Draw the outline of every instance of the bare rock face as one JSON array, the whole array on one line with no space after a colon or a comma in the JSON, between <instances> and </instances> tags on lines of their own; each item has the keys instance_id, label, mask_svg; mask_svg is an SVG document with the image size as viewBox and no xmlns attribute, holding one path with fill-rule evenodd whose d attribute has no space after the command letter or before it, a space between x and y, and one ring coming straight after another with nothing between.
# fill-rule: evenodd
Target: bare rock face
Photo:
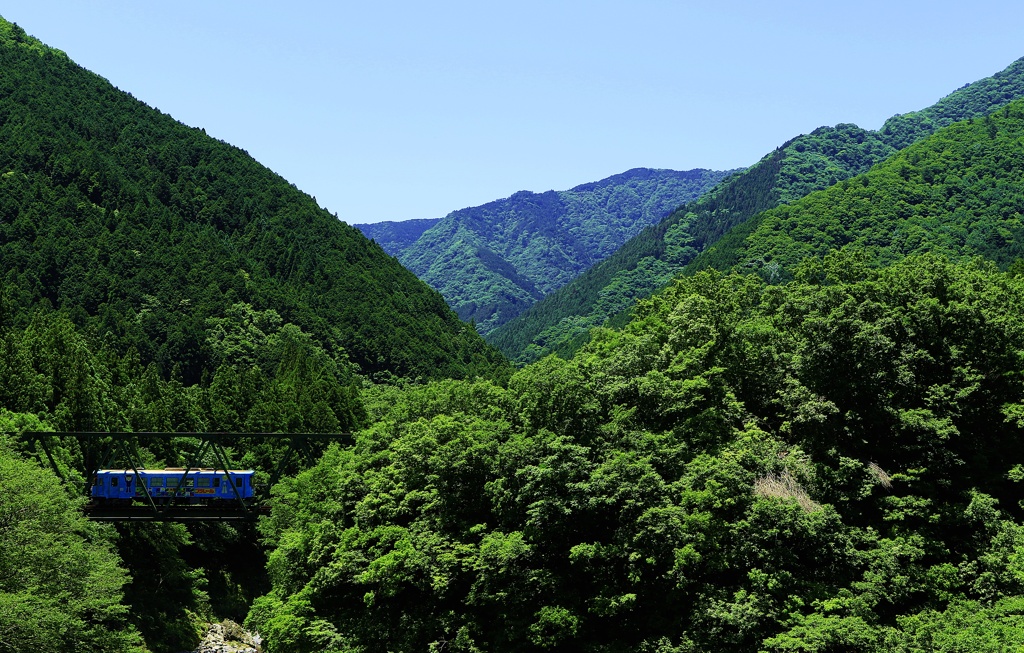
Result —
<instances>
[{"instance_id":1,"label":"bare rock face","mask_svg":"<svg viewBox=\"0 0 1024 653\"><path fill-rule=\"evenodd\" d=\"M257 635L247 632L238 624L228 619L218 624L212 624L202 642L193 653L261 653L261 638Z\"/></svg>"}]
</instances>

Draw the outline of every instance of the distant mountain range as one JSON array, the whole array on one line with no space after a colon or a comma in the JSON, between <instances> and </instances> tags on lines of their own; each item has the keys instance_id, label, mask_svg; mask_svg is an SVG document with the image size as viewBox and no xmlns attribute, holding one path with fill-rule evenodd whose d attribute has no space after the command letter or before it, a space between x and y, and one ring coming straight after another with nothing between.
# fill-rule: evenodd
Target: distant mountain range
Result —
<instances>
[{"instance_id":1,"label":"distant mountain range","mask_svg":"<svg viewBox=\"0 0 1024 653\"><path fill-rule=\"evenodd\" d=\"M390 221L368 224L357 224L352 226L358 228L366 237L375 241L387 253L392 256L397 257L407 248L423 235L423 233L440 222L442 218L432 218L428 219L412 219L404 221Z\"/></svg>"},{"instance_id":2,"label":"distant mountain range","mask_svg":"<svg viewBox=\"0 0 1024 653\"><path fill-rule=\"evenodd\" d=\"M612 255L540 301L512 321L488 333L486 339L514 359L527 363L551 352L570 353L587 340L589 329L612 319L621 324L636 300L656 293L706 249L734 228L760 213L862 173L903 148L959 120L984 117L1017 98L1024 97L1024 60L1018 60L1000 73L964 86L922 111L893 116L877 131L865 130L851 124L823 127L788 141L743 172L731 176L712 191L676 211L659 223L642 231ZM718 265L705 256L700 265Z\"/></svg>"},{"instance_id":3,"label":"distant mountain range","mask_svg":"<svg viewBox=\"0 0 1024 653\"><path fill-rule=\"evenodd\" d=\"M453 212L438 221L424 220L355 225L416 274L442 294L461 319L474 322L482 334L496 328L607 256L646 226L657 223L678 206L698 198L730 173L698 169L684 172L638 168L598 181L577 186L569 190L539 193L520 191L508 198Z\"/></svg>"}]
</instances>

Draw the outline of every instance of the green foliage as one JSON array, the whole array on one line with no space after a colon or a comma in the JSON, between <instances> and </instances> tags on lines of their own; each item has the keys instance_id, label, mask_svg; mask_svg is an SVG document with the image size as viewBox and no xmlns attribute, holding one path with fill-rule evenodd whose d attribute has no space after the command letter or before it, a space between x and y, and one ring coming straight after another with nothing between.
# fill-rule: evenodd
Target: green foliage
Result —
<instances>
[{"instance_id":1,"label":"green foliage","mask_svg":"<svg viewBox=\"0 0 1024 653\"><path fill-rule=\"evenodd\" d=\"M1019 639L1019 600L1024 594L1018 475L1024 390L1019 353L1024 347L1024 284L986 264L918 256L878 270L854 255L807 263L814 274L780 285L756 277L701 272L638 304L634 320L621 330L600 329L571 361L550 357L519 371L504 389L486 382L449 381L418 387L382 389L368 401L375 424L358 434L355 448L329 450L318 466L279 486L270 518L260 527L272 550L268 566L273 588L250 612L249 623L267 637L267 651L560 650L599 651L866 651L983 650Z\"/></svg>"},{"instance_id":2,"label":"green foliage","mask_svg":"<svg viewBox=\"0 0 1024 653\"><path fill-rule=\"evenodd\" d=\"M110 530L88 523L79 513L81 501L69 499L54 475L3 450L0 454L0 648L6 651L101 652L141 652L145 650L140 634L129 624L127 607L122 601L122 588L129 580L115 553Z\"/></svg>"},{"instance_id":3,"label":"green foliage","mask_svg":"<svg viewBox=\"0 0 1024 653\"><path fill-rule=\"evenodd\" d=\"M984 256L1006 267L1024 254L1024 223L1020 220L1024 205L1024 193L1019 184L1020 171L1024 169L1024 159L1018 143L1024 134L1024 104L1017 100L983 120L957 123L902 151L865 174L757 216L709 251L706 258L717 263L759 270L764 277L789 278L807 257L824 257L828 252L845 248L862 250L872 264L885 265L915 253L932 252L952 257Z\"/></svg>"},{"instance_id":4,"label":"green foliage","mask_svg":"<svg viewBox=\"0 0 1024 653\"><path fill-rule=\"evenodd\" d=\"M1020 76L1024 68L1024 57L1016 61L1004 70L992 76L966 85L925 110L894 116L887 120L880 131L887 142L898 149L908 146L923 136L962 120L990 115L1009 101L1024 95L1024 79Z\"/></svg>"},{"instance_id":5,"label":"green foliage","mask_svg":"<svg viewBox=\"0 0 1024 653\"><path fill-rule=\"evenodd\" d=\"M521 191L505 199L453 212L426 231L417 240L394 252L401 262L441 293L464 321L473 320L480 332L485 334L514 317L552 290L559 288L591 266L612 254L619 246L647 226L657 223L675 208L698 197L719 182L727 173L700 169L683 172L666 170L634 169L597 182L581 185L567 191L536 193Z\"/></svg>"},{"instance_id":6,"label":"green foliage","mask_svg":"<svg viewBox=\"0 0 1024 653\"><path fill-rule=\"evenodd\" d=\"M892 117L878 133L847 124L821 128L786 143L743 172L725 180L711 192L673 212L666 220L639 233L613 255L541 300L517 318L487 334L487 339L512 359L529 363L552 351L567 357L588 340L589 329L609 321L621 327L636 300L649 296L686 268L690 272L708 267L726 269L737 263L733 252L753 227L747 222L759 214L865 172L899 150L956 121L983 117L1024 94L1024 60L1018 61L996 75L965 86L921 112Z\"/></svg>"},{"instance_id":7,"label":"green foliage","mask_svg":"<svg viewBox=\"0 0 1024 653\"><path fill-rule=\"evenodd\" d=\"M274 312L256 313L247 305L235 305L232 316L213 324L209 346L219 364L208 382L186 387L178 375L164 381L154 362L144 367L133 349L121 356L93 335L84 334L61 312L39 312L26 329L0 329L0 347L7 353L3 363L9 373L0 377L0 395L7 410L37 416L59 431L116 431L339 432L357 427L366 417L358 397L359 380L342 350L331 356L295 324L282 324ZM176 451L159 451L166 463L179 463Z\"/></svg>"},{"instance_id":8,"label":"green foliage","mask_svg":"<svg viewBox=\"0 0 1024 653\"><path fill-rule=\"evenodd\" d=\"M340 353L332 357L295 324L283 324L273 311L258 312L241 303L211 327L211 349L219 363L211 381L186 387L177 376L164 381L153 363L143 367L136 352L120 356L92 334L82 332L61 312L39 311L26 329L0 328L0 347L5 352L0 387L5 408L0 407L0 431L14 435L4 441L25 456L49 462L42 450L28 450L16 435L28 430L169 431L258 431L337 432L354 428L365 420L353 367ZM248 543L240 543L232 531L206 531L196 538L179 525L133 524L121 530L117 540L123 564L133 577L119 579L117 589L127 582L121 620L107 620L92 629L119 628L131 621L152 651L172 653L196 647L204 623L215 615L243 618L254 594L263 592L262 556L251 533ZM145 461L154 465L181 465L189 441L148 440L144 435L139 439ZM238 441L233 447L241 462L269 470L282 454L270 445ZM81 485L82 451L51 441L51 454L63 475ZM71 534L81 529L81 502L64 499L57 503ZM18 478L28 487L63 494L54 477L39 473ZM108 650L97 646L69 647L40 646L40 650ZM22 598L15 597L11 611L23 610ZM112 651L116 646L119 636L110 635ZM3 490L15 493L0 479Z\"/></svg>"},{"instance_id":9,"label":"green foliage","mask_svg":"<svg viewBox=\"0 0 1024 653\"><path fill-rule=\"evenodd\" d=\"M867 171L873 165L886 159L897 150L882 134L863 129L851 124L840 124L833 127L823 127L795 139L783 147L784 155L782 159L777 184L779 203L788 203L843 180ZM926 137L932 130L919 133L916 138Z\"/></svg>"}]
</instances>

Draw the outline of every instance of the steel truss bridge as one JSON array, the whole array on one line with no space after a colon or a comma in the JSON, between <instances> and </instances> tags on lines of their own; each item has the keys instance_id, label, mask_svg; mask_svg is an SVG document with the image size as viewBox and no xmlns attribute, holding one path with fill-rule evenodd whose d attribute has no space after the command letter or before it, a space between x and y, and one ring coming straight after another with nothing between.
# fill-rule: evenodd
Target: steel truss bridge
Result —
<instances>
[{"instance_id":1,"label":"steel truss bridge","mask_svg":"<svg viewBox=\"0 0 1024 653\"><path fill-rule=\"evenodd\" d=\"M251 521L267 513L270 489L295 459L313 465L320 450L330 442L352 442L350 433L235 433L155 432L51 432L29 431L21 435L32 453L42 452L42 457L66 484L79 486L82 494L89 500L84 512L89 519L103 521ZM190 438L195 446L183 453L185 464L180 468L179 493L184 489L184 481L190 471L211 468L200 464L211 457L216 463L215 471L238 470L233 464L227 447L242 440L252 443L273 442L284 445L273 469L263 471L269 472L269 482L256 486L253 498L243 498L233 484L234 498L218 500L215 505L193 505L184 494L162 503L156 502L144 482L137 486L145 493L128 506L101 505L92 501L90 491L95 473L100 470L113 468L130 470L138 477L142 468L139 441L152 441ZM77 482L62 471L54 456L58 443L67 443L76 441L81 454L81 466L78 471L84 473L85 482Z\"/></svg>"}]
</instances>

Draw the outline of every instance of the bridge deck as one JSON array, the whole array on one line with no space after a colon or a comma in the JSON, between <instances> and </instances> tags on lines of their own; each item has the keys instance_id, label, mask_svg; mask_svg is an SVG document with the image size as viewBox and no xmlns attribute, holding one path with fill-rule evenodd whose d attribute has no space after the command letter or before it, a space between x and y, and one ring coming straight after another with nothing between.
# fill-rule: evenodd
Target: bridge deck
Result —
<instances>
[{"instance_id":1,"label":"bridge deck","mask_svg":"<svg viewBox=\"0 0 1024 653\"><path fill-rule=\"evenodd\" d=\"M158 506L157 511L146 505L120 506L105 506L87 505L84 512L88 519L99 521L254 521L262 514L270 512L264 506L254 506L245 511L241 510L236 503L233 505L229 504L225 506Z\"/></svg>"},{"instance_id":2,"label":"bridge deck","mask_svg":"<svg viewBox=\"0 0 1024 653\"><path fill-rule=\"evenodd\" d=\"M313 465L329 442L353 442L352 433L139 432L60 432L26 431L20 434L31 452L36 450L41 462L47 461L55 474L64 483L74 486L90 501L83 512L88 519L103 521L251 521L268 512L269 490L285 472ZM184 476L190 470L210 469L228 471L240 468L231 461L231 446L245 440L278 441L282 445L276 455L277 460L272 469L266 469L270 479L261 483L253 498L238 496L218 499L217 505L158 504L147 490L143 502L137 495L135 504L127 505L101 505L92 502L91 486L96 474L101 470L120 469L138 474L146 459L141 453L140 441L168 440L184 438L188 445L180 444L179 459L174 462ZM56 462L53 453L54 445L64 440L75 441L82 462L77 471L81 474L77 481L70 478Z\"/></svg>"}]
</instances>

